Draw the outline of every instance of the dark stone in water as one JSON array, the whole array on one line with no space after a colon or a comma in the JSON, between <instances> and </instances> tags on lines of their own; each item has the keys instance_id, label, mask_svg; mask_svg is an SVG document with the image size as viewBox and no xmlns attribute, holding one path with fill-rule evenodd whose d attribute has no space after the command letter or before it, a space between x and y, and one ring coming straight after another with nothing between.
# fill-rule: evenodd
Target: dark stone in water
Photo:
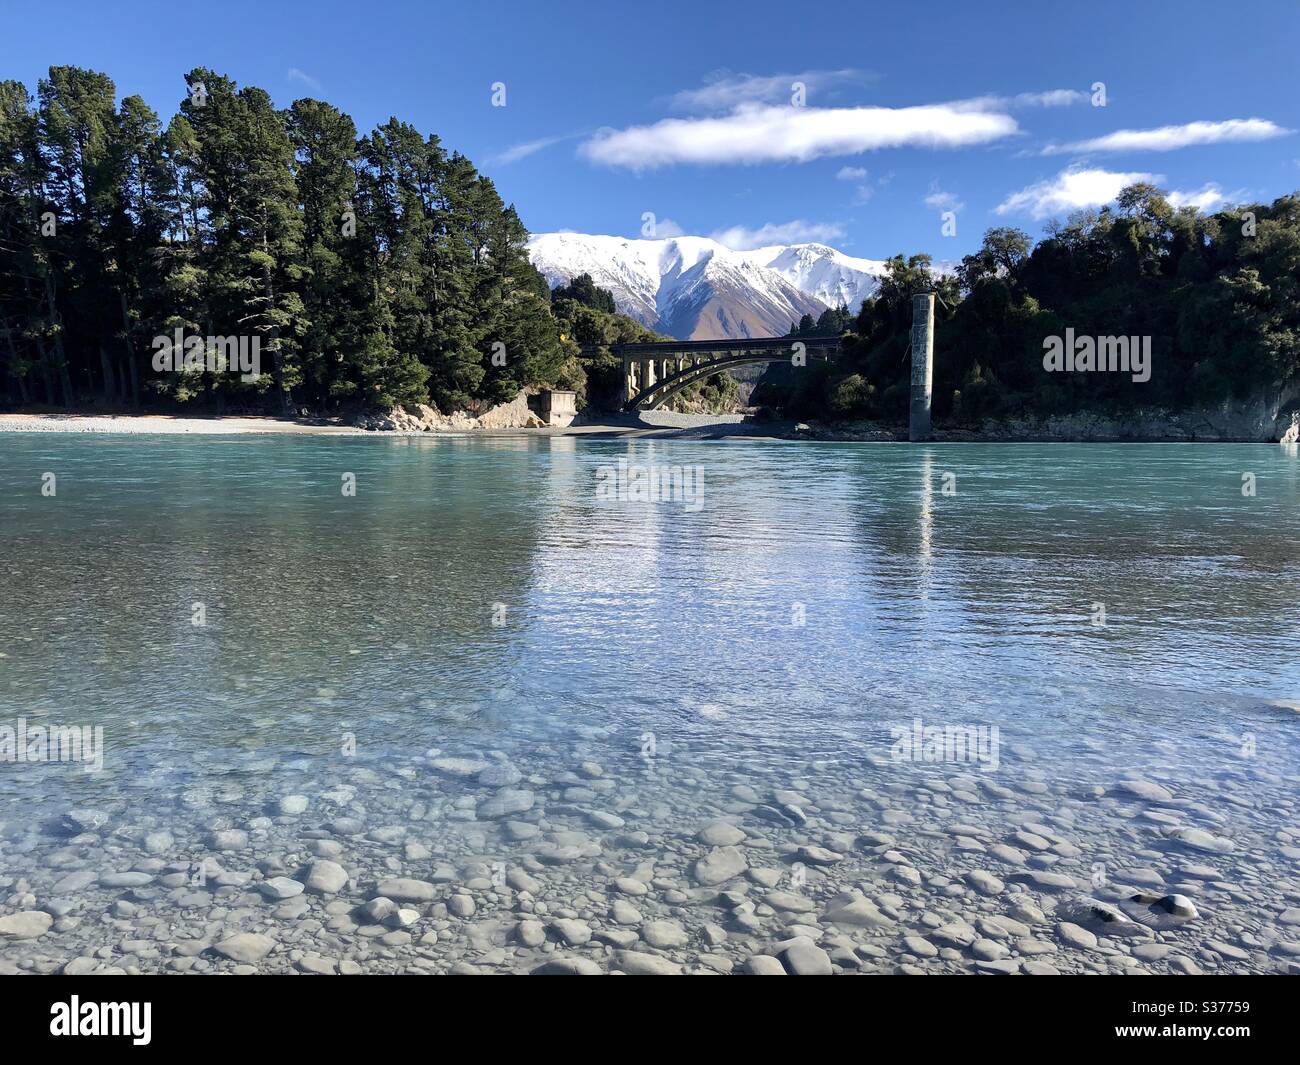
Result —
<instances>
[{"instance_id":1,"label":"dark stone in water","mask_svg":"<svg viewBox=\"0 0 1300 1065\"><path fill-rule=\"evenodd\" d=\"M783 804L779 807L765 804L757 807L753 811L756 816L790 828L807 822L807 817L798 807L788 804Z\"/></svg>"}]
</instances>

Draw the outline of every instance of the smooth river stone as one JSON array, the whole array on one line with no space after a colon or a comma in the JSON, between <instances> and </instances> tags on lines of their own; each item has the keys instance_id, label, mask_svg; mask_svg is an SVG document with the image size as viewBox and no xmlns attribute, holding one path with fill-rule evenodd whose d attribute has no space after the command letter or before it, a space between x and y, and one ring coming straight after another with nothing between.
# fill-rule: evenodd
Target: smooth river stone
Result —
<instances>
[{"instance_id":1,"label":"smooth river stone","mask_svg":"<svg viewBox=\"0 0 1300 1065\"><path fill-rule=\"evenodd\" d=\"M556 919L551 926L563 941L570 946L579 946L590 941L592 934L590 927L583 920L567 919Z\"/></svg>"},{"instance_id":2,"label":"smooth river stone","mask_svg":"<svg viewBox=\"0 0 1300 1065\"><path fill-rule=\"evenodd\" d=\"M248 836L247 831L236 829L214 831L210 838L210 845L212 849L224 852L245 849L248 845Z\"/></svg>"},{"instance_id":3,"label":"smooth river stone","mask_svg":"<svg viewBox=\"0 0 1300 1065\"><path fill-rule=\"evenodd\" d=\"M329 860L318 860L311 864L305 882L306 889L316 894L335 894L342 890L348 881L348 873L340 864Z\"/></svg>"},{"instance_id":4,"label":"smooth river stone","mask_svg":"<svg viewBox=\"0 0 1300 1065\"><path fill-rule=\"evenodd\" d=\"M843 855L825 848L811 845L800 846L798 853L800 858L806 863L816 865L829 865L837 863L843 859Z\"/></svg>"},{"instance_id":5,"label":"smooth river stone","mask_svg":"<svg viewBox=\"0 0 1300 1065\"><path fill-rule=\"evenodd\" d=\"M620 950L616 955L616 961L619 968L629 975L682 975L682 969L679 965L661 956L630 950Z\"/></svg>"},{"instance_id":6,"label":"smooth river stone","mask_svg":"<svg viewBox=\"0 0 1300 1065\"><path fill-rule=\"evenodd\" d=\"M697 883L707 886L719 885L743 873L748 866L745 856L739 849L733 846L714 847L705 857L696 860L693 876Z\"/></svg>"},{"instance_id":7,"label":"smooth river stone","mask_svg":"<svg viewBox=\"0 0 1300 1065\"><path fill-rule=\"evenodd\" d=\"M154 879L152 875L141 872L120 872L106 874L99 879L100 886L111 888L141 887L147 885Z\"/></svg>"},{"instance_id":8,"label":"smooth river stone","mask_svg":"<svg viewBox=\"0 0 1300 1065\"><path fill-rule=\"evenodd\" d=\"M382 896L369 900L362 908L362 912L377 924L398 913L397 904L390 898Z\"/></svg>"},{"instance_id":9,"label":"smooth river stone","mask_svg":"<svg viewBox=\"0 0 1300 1065\"><path fill-rule=\"evenodd\" d=\"M393 878L379 882L377 889L379 895L398 901L426 902L434 899L438 891L432 883L408 878Z\"/></svg>"},{"instance_id":10,"label":"smooth river stone","mask_svg":"<svg viewBox=\"0 0 1300 1065\"><path fill-rule=\"evenodd\" d=\"M1223 854L1232 852L1235 848L1235 844L1229 838L1216 836L1203 830L1195 828L1185 828L1174 833L1174 838L1194 849L1206 852Z\"/></svg>"},{"instance_id":11,"label":"smooth river stone","mask_svg":"<svg viewBox=\"0 0 1300 1065\"><path fill-rule=\"evenodd\" d=\"M53 916L43 911L24 911L0 917L0 939L15 940L34 939L47 933L53 923Z\"/></svg>"},{"instance_id":12,"label":"smooth river stone","mask_svg":"<svg viewBox=\"0 0 1300 1065\"><path fill-rule=\"evenodd\" d=\"M218 953L234 961L247 964L255 963L263 959L274 948L274 941L268 936L256 933L238 933L216 944L214 948Z\"/></svg>"},{"instance_id":13,"label":"smooth river stone","mask_svg":"<svg viewBox=\"0 0 1300 1065\"><path fill-rule=\"evenodd\" d=\"M680 947L686 945L688 938L681 926L675 922L666 920L658 920L645 923L641 928L641 936L650 946L660 949L668 949Z\"/></svg>"},{"instance_id":14,"label":"smooth river stone","mask_svg":"<svg viewBox=\"0 0 1300 1065\"><path fill-rule=\"evenodd\" d=\"M833 975L833 968L828 954L807 937L797 937L783 949L780 957L788 973L792 975Z\"/></svg>"},{"instance_id":15,"label":"smooth river stone","mask_svg":"<svg viewBox=\"0 0 1300 1065\"><path fill-rule=\"evenodd\" d=\"M986 871L976 870L967 874L965 878L967 882L979 892L986 895L996 895L1001 893L1005 887L1004 882Z\"/></svg>"},{"instance_id":16,"label":"smooth river stone","mask_svg":"<svg viewBox=\"0 0 1300 1065\"><path fill-rule=\"evenodd\" d=\"M52 894L56 896L75 893L83 890L98 880L98 874L91 870L78 870L68 874L55 883L52 889Z\"/></svg>"},{"instance_id":17,"label":"smooth river stone","mask_svg":"<svg viewBox=\"0 0 1300 1065\"><path fill-rule=\"evenodd\" d=\"M1094 949L1097 945L1097 938L1093 933L1071 922L1062 922L1057 929L1058 935L1066 942L1072 946L1083 949Z\"/></svg>"},{"instance_id":18,"label":"smooth river stone","mask_svg":"<svg viewBox=\"0 0 1300 1065\"><path fill-rule=\"evenodd\" d=\"M815 910L815 905L813 901L803 896L781 891L771 891L764 896L764 901L775 910L797 913L806 913Z\"/></svg>"},{"instance_id":19,"label":"smooth river stone","mask_svg":"<svg viewBox=\"0 0 1300 1065\"><path fill-rule=\"evenodd\" d=\"M522 920L516 928L516 935L520 943L529 947L540 947L545 941L545 928L540 922L533 920Z\"/></svg>"},{"instance_id":20,"label":"smooth river stone","mask_svg":"<svg viewBox=\"0 0 1300 1065\"><path fill-rule=\"evenodd\" d=\"M892 920L880 912L872 902L864 897L850 894L840 896L832 900L824 915L824 920L837 924L864 927L892 925Z\"/></svg>"},{"instance_id":21,"label":"smooth river stone","mask_svg":"<svg viewBox=\"0 0 1300 1065\"><path fill-rule=\"evenodd\" d=\"M904 944L910 952L920 957L933 957L938 955L938 948L919 935L904 936Z\"/></svg>"},{"instance_id":22,"label":"smooth river stone","mask_svg":"<svg viewBox=\"0 0 1300 1065\"><path fill-rule=\"evenodd\" d=\"M301 894L304 889L304 884L285 876L278 876L264 881L257 886L263 895L271 899L282 900L289 899Z\"/></svg>"},{"instance_id":23,"label":"smooth river stone","mask_svg":"<svg viewBox=\"0 0 1300 1065\"><path fill-rule=\"evenodd\" d=\"M476 815L481 820L493 820L511 816L531 809L534 804L534 795L531 790L521 789L503 789L493 796L484 800L479 804Z\"/></svg>"},{"instance_id":24,"label":"smooth river stone","mask_svg":"<svg viewBox=\"0 0 1300 1065\"><path fill-rule=\"evenodd\" d=\"M712 847L734 846L746 839L746 832L731 824L723 821L714 821L702 828L697 834L697 838L700 842Z\"/></svg>"},{"instance_id":25,"label":"smooth river stone","mask_svg":"<svg viewBox=\"0 0 1300 1065\"><path fill-rule=\"evenodd\" d=\"M465 758L445 756L432 759L429 763L430 767L451 776L462 778L474 776L489 768L489 764L481 759Z\"/></svg>"},{"instance_id":26,"label":"smooth river stone","mask_svg":"<svg viewBox=\"0 0 1300 1065\"><path fill-rule=\"evenodd\" d=\"M1173 799L1173 794L1163 787L1153 782L1142 779L1121 780L1116 786L1116 790L1122 793L1150 801L1161 802L1167 802Z\"/></svg>"}]
</instances>

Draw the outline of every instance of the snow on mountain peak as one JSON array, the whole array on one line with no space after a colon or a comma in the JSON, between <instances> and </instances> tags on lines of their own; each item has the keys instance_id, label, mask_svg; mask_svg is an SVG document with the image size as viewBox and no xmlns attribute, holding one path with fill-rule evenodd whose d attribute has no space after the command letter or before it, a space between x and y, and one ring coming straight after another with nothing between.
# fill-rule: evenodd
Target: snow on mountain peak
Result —
<instances>
[{"instance_id":1,"label":"snow on mountain peak","mask_svg":"<svg viewBox=\"0 0 1300 1065\"><path fill-rule=\"evenodd\" d=\"M620 311L659 331L685 340L784 334L805 312L816 316L828 307L844 304L854 311L876 290L884 263L851 257L823 244L778 245L743 251L733 250L710 238L689 236L647 239L560 232L534 235L528 242L530 258L552 287L587 272L598 286L611 292Z\"/></svg>"}]
</instances>

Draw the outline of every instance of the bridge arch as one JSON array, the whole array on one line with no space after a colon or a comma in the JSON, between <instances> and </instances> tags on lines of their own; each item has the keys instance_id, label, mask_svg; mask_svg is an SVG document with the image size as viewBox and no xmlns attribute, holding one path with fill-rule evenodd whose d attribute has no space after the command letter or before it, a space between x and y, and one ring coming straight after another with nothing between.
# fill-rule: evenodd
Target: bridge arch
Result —
<instances>
[{"instance_id":1,"label":"bridge arch","mask_svg":"<svg viewBox=\"0 0 1300 1065\"><path fill-rule=\"evenodd\" d=\"M749 364L786 362L800 352L808 359L828 359L840 353L840 337L781 337L699 341L669 341L613 345L610 351L621 358L623 374L623 409L627 411L656 409L669 399L690 385L733 367Z\"/></svg>"}]
</instances>

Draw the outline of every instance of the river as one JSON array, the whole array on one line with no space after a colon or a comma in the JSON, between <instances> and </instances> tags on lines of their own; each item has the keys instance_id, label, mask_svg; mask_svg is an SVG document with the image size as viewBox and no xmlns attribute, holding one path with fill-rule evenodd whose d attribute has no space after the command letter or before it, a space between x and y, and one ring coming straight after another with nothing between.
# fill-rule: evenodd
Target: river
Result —
<instances>
[{"instance_id":1,"label":"river","mask_svg":"<svg viewBox=\"0 0 1300 1065\"><path fill-rule=\"evenodd\" d=\"M790 971L1279 971L1300 938L1297 708L1300 695L1300 461L1279 445L874 444L498 437L187 437L0 433L0 730L56 725L103 730L102 765L0 760L0 913L49 913L51 928L0 942L0 965L25 970L290 971L761 970L773 956ZM637 476L667 471L676 499L639 500ZM361 906L386 893L407 916Z\"/></svg>"}]
</instances>

